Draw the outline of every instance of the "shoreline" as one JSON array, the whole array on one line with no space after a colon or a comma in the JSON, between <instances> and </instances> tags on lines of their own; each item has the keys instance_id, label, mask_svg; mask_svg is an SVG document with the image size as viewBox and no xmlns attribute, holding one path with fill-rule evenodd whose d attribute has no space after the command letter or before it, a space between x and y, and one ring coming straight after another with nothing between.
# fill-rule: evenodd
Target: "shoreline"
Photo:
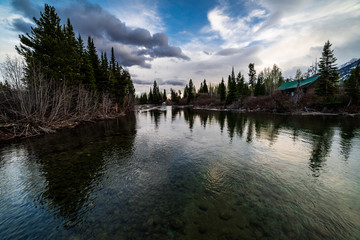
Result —
<instances>
[{"instance_id":1,"label":"shoreline","mask_svg":"<svg viewBox=\"0 0 360 240\"><path fill-rule=\"evenodd\" d=\"M66 129L70 129L86 123L95 123L101 121L114 119L125 116L126 112L122 112L115 115L108 115L85 120L65 120L50 126L30 126L30 123L22 124L16 123L0 124L0 146L25 139L32 138L48 134L55 134L59 131ZM330 113L315 111L305 111L283 112L270 111L261 109L249 109L229 108L210 106L188 105L159 105L149 104L147 105L136 105L133 111L136 112L156 110L161 110L165 106L172 106L173 108L182 109L190 108L194 110L209 111L243 113L243 114L250 113L262 113L279 115L298 116L331 116L360 118L360 113L350 113L344 112ZM14 128L18 127L23 129L22 133L11 133L10 128ZM29 128L32 128L31 132L29 134Z\"/></svg>"},{"instance_id":2,"label":"shoreline","mask_svg":"<svg viewBox=\"0 0 360 240\"><path fill-rule=\"evenodd\" d=\"M190 105L173 105L170 104L165 106L171 106L175 108L182 109L190 108L194 110L214 111L223 112L249 113L262 113L282 115L297 116L333 116L356 117L360 117L360 113L356 113L338 112L334 113L315 111L303 111L285 112L281 112L265 110L259 108L254 110L241 108L242 109L236 108L229 108L208 106ZM139 108L141 109L136 109L136 111L149 111L158 109L159 111L164 106L162 105L155 105L149 104L147 105L139 105L136 107L143 106Z\"/></svg>"},{"instance_id":3,"label":"shoreline","mask_svg":"<svg viewBox=\"0 0 360 240\"><path fill-rule=\"evenodd\" d=\"M25 124L17 123L8 123L0 124L0 146L12 143L26 139L33 138L41 136L48 134L55 134L59 131L67 129L71 129L83 124L90 123L94 123L105 120L109 120L119 118L125 116L126 114L125 112L121 112L117 114L106 115L102 116L97 116L93 118L87 119L74 119L64 120L53 124L48 126L32 126L31 123L23 123ZM16 132L15 128L23 130L20 132Z\"/></svg>"}]
</instances>

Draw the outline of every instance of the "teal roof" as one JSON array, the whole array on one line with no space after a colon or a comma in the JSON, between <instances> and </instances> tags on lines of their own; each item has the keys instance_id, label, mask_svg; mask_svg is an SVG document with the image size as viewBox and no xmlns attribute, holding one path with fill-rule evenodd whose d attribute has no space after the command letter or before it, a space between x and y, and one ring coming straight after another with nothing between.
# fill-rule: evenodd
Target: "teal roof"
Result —
<instances>
[{"instance_id":1,"label":"teal roof","mask_svg":"<svg viewBox=\"0 0 360 240\"><path fill-rule=\"evenodd\" d=\"M278 87L278 90L285 90L290 89L298 87L297 86L298 81L296 79L295 81L287 82ZM317 80L318 78L318 76L313 77L302 80L300 80L300 87L307 86L311 84Z\"/></svg>"}]
</instances>

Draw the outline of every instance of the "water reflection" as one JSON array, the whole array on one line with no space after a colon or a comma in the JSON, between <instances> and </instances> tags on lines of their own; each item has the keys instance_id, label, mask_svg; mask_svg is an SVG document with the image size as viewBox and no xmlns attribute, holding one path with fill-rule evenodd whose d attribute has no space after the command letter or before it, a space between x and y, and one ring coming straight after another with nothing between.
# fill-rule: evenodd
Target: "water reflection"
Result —
<instances>
[{"instance_id":1,"label":"water reflection","mask_svg":"<svg viewBox=\"0 0 360 240\"><path fill-rule=\"evenodd\" d=\"M57 134L29 140L0 154L0 235L7 239L194 239L357 239L360 233L359 184L357 173L360 166L355 160L360 151L358 144L360 126L357 120L338 118L300 117L262 114L243 114L228 112L212 112L168 107L144 112L117 120L91 124Z\"/></svg>"},{"instance_id":2,"label":"water reflection","mask_svg":"<svg viewBox=\"0 0 360 240\"><path fill-rule=\"evenodd\" d=\"M341 152L344 157L344 158L346 161L349 157L352 146L352 142L353 140L356 136L357 129L353 127L353 125L349 120L345 119L346 120L343 120L341 125L340 128L340 135L341 139L340 144L341 148Z\"/></svg>"},{"instance_id":3,"label":"water reflection","mask_svg":"<svg viewBox=\"0 0 360 240\"><path fill-rule=\"evenodd\" d=\"M227 132L231 142L235 135L242 139L245 133L245 142L252 143L254 137L257 139L266 139L271 146L277 142L277 139L282 130L291 131L291 138L294 143L299 140L299 136L308 142L311 148L309 160L309 167L314 177L319 177L321 173L321 169L325 166L326 159L329 155L332 145L334 134L334 128L339 126L341 141L340 140L341 150L344 159L348 159L352 144L352 140L356 135L360 127L356 119L330 117L317 117L311 116L307 117L263 114L242 114L230 112L209 112L202 110L198 110L184 109L184 117L191 131L197 118L205 129L207 124L218 124L222 133L226 123ZM179 113L179 109L173 108L173 116Z\"/></svg>"},{"instance_id":4,"label":"water reflection","mask_svg":"<svg viewBox=\"0 0 360 240\"><path fill-rule=\"evenodd\" d=\"M66 226L72 226L79 223L82 214L90 209L88 199L90 195L95 189L100 190L97 185L103 174L105 163L105 157L108 152L114 153L114 149L121 152L122 158L132 154L135 135L136 119L134 115L129 115L123 118L112 121L107 121L94 125L81 126L72 131L65 131L57 135L51 135L41 138L37 141L28 141L27 147L29 154L35 158L40 166L42 174L45 179L47 184L46 191L38 197L39 202L45 207L54 215L65 219Z\"/></svg>"}]
</instances>

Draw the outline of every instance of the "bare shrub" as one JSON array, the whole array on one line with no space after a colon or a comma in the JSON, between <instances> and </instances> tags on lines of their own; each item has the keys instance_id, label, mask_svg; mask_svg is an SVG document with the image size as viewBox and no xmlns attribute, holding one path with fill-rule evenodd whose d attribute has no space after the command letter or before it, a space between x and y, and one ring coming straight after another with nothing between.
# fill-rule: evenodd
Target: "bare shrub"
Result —
<instances>
[{"instance_id":1,"label":"bare shrub","mask_svg":"<svg viewBox=\"0 0 360 240\"><path fill-rule=\"evenodd\" d=\"M88 90L85 86L81 85L75 86L68 86L64 81L58 82L46 78L42 72L40 67L32 69L29 76L24 76L24 64L22 60L17 58L12 59L8 58L1 66L1 70L5 83L0 85L0 130L3 134L11 132L14 137L19 136L27 136L39 134L45 132L51 132L58 127L68 124L80 121L89 120L96 118L106 118L114 113L115 105L108 94L102 94L100 99L95 91Z\"/></svg>"}]
</instances>

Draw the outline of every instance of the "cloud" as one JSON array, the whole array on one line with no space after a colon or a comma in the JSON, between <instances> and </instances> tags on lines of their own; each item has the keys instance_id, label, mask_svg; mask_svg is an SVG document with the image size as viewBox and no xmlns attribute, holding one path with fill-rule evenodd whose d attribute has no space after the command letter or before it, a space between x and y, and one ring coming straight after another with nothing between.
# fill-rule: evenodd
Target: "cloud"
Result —
<instances>
[{"instance_id":1,"label":"cloud","mask_svg":"<svg viewBox=\"0 0 360 240\"><path fill-rule=\"evenodd\" d=\"M25 14L25 16L31 19L34 17L39 16L40 11L40 7L41 6L32 4L29 0L14 0L10 3L12 4L13 8Z\"/></svg>"},{"instance_id":2,"label":"cloud","mask_svg":"<svg viewBox=\"0 0 360 240\"><path fill-rule=\"evenodd\" d=\"M241 48L225 48L227 49L223 49L217 52L216 55L225 56L227 56L239 53L241 50Z\"/></svg>"},{"instance_id":3,"label":"cloud","mask_svg":"<svg viewBox=\"0 0 360 240\"><path fill-rule=\"evenodd\" d=\"M185 86L186 82L183 80L176 79L166 80L165 81L160 78L157 78L153 80L155 80L159 86L165 85L176 86ZM133 79L133 83L135 84L142 85L153 85L154 81L143 80L137 79Z\"/></svg>"},{"instance_id":4,"label":"cloud","mask_svg":"<svg viewBox=\"0 0 360 240\"><path fill-rule=\"evenodd\" d=\"M26 33L31 31L31 28L32 24L28 22L21 18L17 18L12 21L12 25L14 29L23 33Z\"/></svg>"},{"instance_id":5,"label":"cloud","mask_svg":"<svg viewBox=\"0 0 360 240\"><path fill-rule=\"evenodd\" d=\"M185 60L189 60L191 59L182 52L181 48L169 45L168 40L168 36L164 33L155 33L152 36L148 30L141 28L130 28L122 21L103 9L98 5L85 2L82 4L70 5L61 10L63 14L69 17L77 31L84 34L90 34L99 38L106 38L113 42L145 48L136 52L137 55L149 55L153 58L166 57L173 57ZM130 65L130 61L129 63L126 65Z\"/></svg>"},{"instance_id":6,"label":"cloud","mask_svg":"<svg viewBox=\"0 0 360 240\"><path fill-rule=\"evenodd\" d=\"M82 34L84 38L89 35L93 37L95 44L98 49L107 50L114 46L117 60L124 66L129 66L138 65L145 68L151 68L150 61L156 58L172 57L184 60L191 60L182 51L179 47L169 45L168 40L168 36L164 33L159 33L151 34L147 29L141 28L133 28L129 27L123 22L97 4L93 4L85 1L79 1L69 4L56 10L65 22L65 17L70 19L73 26L76 31ZM12 5L15 9L25 14L25 16L30 18L38 15L39 6L31 4L29 0L13 0ZM20 19L13 20L13 27L22 32L26 31L30 25ZM107 49L104 47L111 47Z\"/></svg>"}]
</instances>

